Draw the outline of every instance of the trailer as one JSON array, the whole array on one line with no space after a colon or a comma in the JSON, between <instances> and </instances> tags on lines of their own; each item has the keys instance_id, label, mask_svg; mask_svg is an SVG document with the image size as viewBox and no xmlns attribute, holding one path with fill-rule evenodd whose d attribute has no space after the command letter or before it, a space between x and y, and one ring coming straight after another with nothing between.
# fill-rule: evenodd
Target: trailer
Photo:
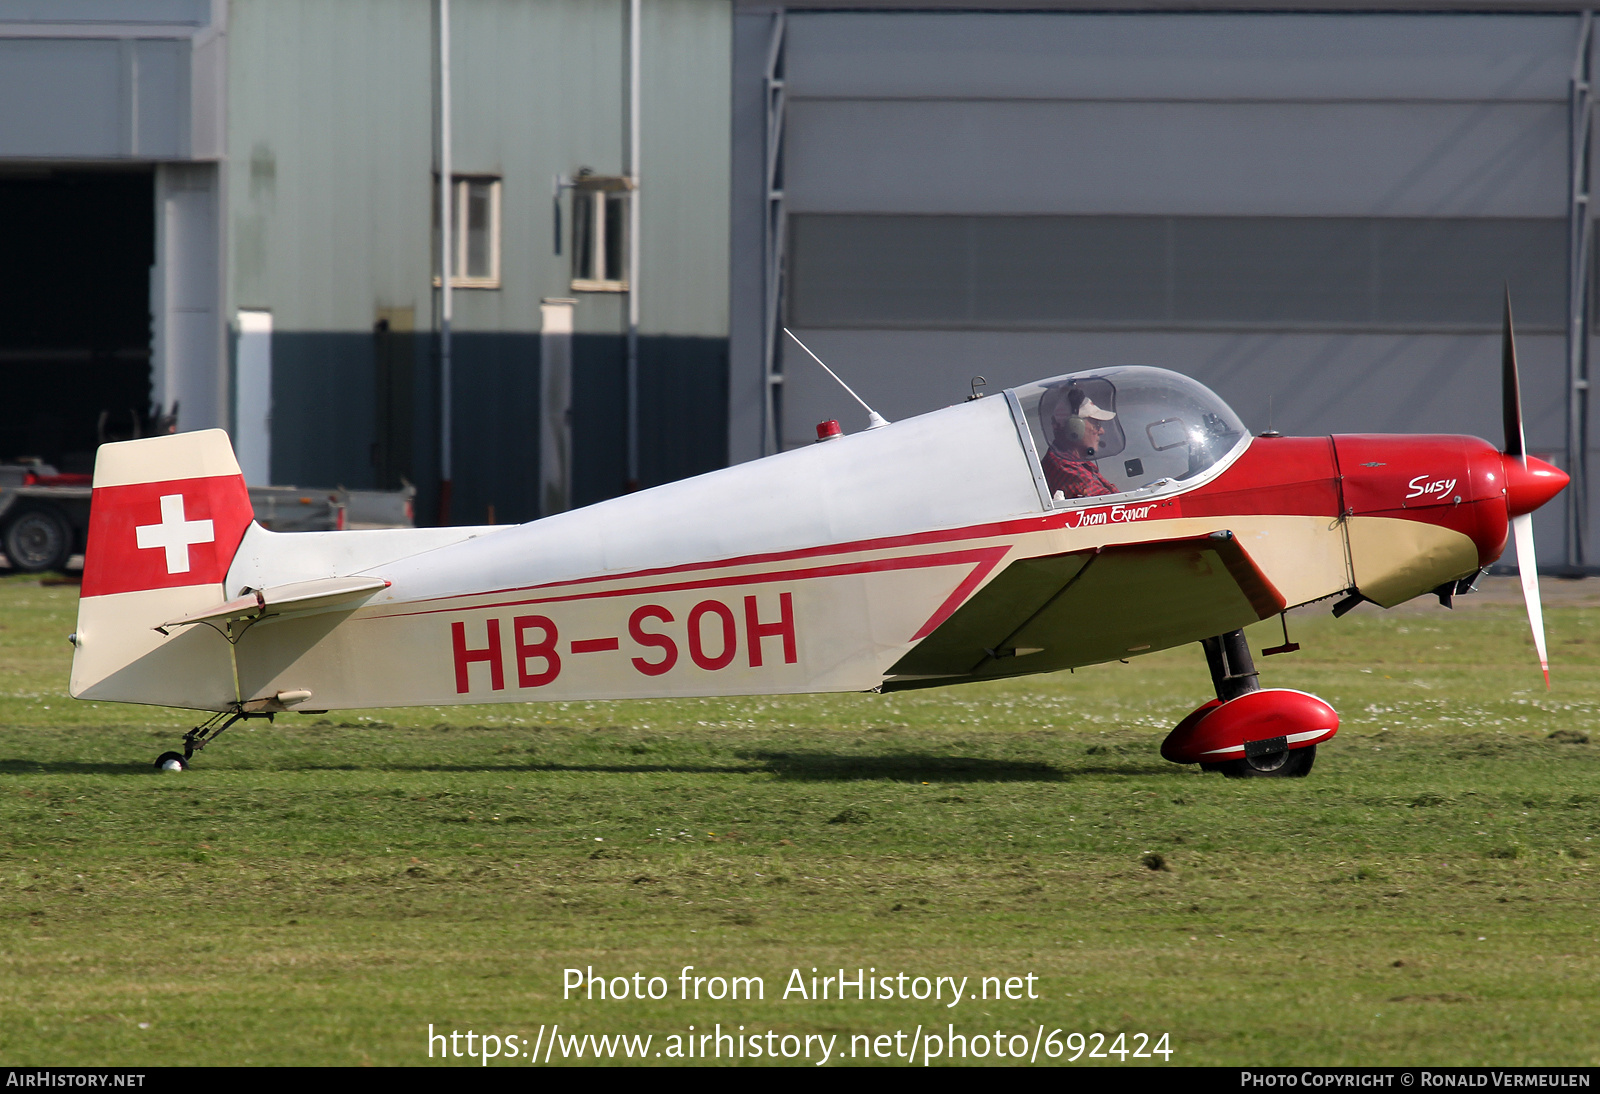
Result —
<instances>
[{"instance_id":1,"label":"trailer","mask_svg":"<svg viewBox=\"0 0 1600 1094\"><path fill-rule=\"evenodd\" d=\"M71 557L82 553L86 543L92 494L91 475L62 473L40 460L14 464L0 464L0 550L13 572L34 573L65 570ZM415 487L408 484L396 491L305 488L293 486L261 486L248 488L257 523L273 531L319 531L368 528L413 527Z\"/></svg>"}]
</instances>

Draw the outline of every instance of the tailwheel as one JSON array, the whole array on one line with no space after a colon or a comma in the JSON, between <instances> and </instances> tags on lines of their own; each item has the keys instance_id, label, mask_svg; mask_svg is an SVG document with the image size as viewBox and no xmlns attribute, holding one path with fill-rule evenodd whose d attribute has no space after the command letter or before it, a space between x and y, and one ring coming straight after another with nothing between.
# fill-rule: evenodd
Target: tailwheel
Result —
<instances>
[{"instance_id":1,"label":"tailwheel","mask_svg":"<svg viewBox=\"0 0 1600 1094\"><path fill-rule=\"evenodd\" d=\"M1303 777L1309 774L1315 761L1316 744L1305 747L1243 758L1238 760L1200 764L1203 770L1217 772L1229 778L1292 778Z\"/></svg>"},{"instance_id":2,"label":"tailwheel","mask_svg":"<svg viewBox=\"0 0 1600 1094\"><path fill-rule=\"evenodd\" d=\"M163 753L155 762L157 770L170 771L188 770L193 755L204 748L237 722L251 718L266 718L269 722L274 718L271 712L243 711L236 703L234 709L218 712L184 735L182 752L171 751Z\"/></svg>"}]
</instances>

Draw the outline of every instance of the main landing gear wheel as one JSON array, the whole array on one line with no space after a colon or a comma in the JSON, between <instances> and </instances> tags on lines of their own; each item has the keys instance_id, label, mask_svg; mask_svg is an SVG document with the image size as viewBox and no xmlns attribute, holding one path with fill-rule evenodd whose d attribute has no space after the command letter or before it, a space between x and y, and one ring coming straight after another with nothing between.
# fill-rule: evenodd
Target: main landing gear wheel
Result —
<instances>
[{"instance_id":1,"label":"main landing gear wheel","mask_svg":"<svg viewBox=\"0 0 1600 1094\"><path fill-rule=\"evenodd\" d=\"M169 751L160 755L154 762L154 767L159 771L182 771L188 769L188 763L183 754L175 751Z\"/></svg>"},{"instance_id":2,"label":"main landing gear wheel","mask_svg":"<svg viewBox=\"0 0 1600 1094\"><path fill-rule=\"evenodd\" d=\"M1309 774L1315 761L1316 744L1301 748L1218 763L1201 764L1202 770L1218 772L1229 778L1290 778L1303 777Z\"/></svg>"}]
</instances>

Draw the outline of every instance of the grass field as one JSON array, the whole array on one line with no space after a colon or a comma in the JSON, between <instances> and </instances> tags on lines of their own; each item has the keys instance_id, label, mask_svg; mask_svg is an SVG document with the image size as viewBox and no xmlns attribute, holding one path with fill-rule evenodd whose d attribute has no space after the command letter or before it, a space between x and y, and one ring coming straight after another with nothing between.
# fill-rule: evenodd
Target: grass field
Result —
<instances>
[{"instance_id":1,"label":"grass field","mask_svg":"<svg viewBox=\"0 0 1600 1094\"><path fill-rule=\"evenodd\" d=\"M834 1036L833 1061L850 1063L851 1037L923 1030L1036 1038L1042 1032L1168 1036L1172 1064L1600 1064L1600 734L1600 610L1557 602L1548 608L1555 690L1544 692L1519 606L1503 604L1296 617L1300 653L1261 661L1267 684L1316 691L1342 712L1343 727L1306 780L1231 781L1162 762L1156 750L1168 727L1211 692L1197 647L1065 675L898 695L475 707L296 716L235 728L184 774L155 774L149 763L194 721L182 711L77 703L65 696L76 589L0 578L0 1064L428 1064L427 1029L509 1035L651 1033L650 1062L690 1030ZM915 978L1017 979L1016 999L926 1000L782 997L796 968L809 986L813 970ZM599 974L664 978L662 1000L563 998L563 969L592 967ZM682 966L703 977L762 976L764 999L678 999Z\"/></svg>"}]
</instances>

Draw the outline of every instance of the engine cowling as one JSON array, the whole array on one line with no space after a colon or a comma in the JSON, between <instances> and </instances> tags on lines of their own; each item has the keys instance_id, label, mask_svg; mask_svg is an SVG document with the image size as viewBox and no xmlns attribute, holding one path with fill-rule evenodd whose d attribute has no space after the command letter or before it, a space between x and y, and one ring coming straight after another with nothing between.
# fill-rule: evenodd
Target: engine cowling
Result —
<instances>
[{"instance_id":1,"label":"engine cowling","mask_svg":"<svg viewBox=\"0 0 1600 1094\"><path fill-rule=\"evenodd\" d=\"M1429 436L1336 435L1334 439L1354 584L1365 597L1387 608L1496 561L1506 547L1511 518L1536 510L1567 485L1568 475L1537 457L1506 456L1485 440L1463 436Z\"/></svg>"}]
</instances>

